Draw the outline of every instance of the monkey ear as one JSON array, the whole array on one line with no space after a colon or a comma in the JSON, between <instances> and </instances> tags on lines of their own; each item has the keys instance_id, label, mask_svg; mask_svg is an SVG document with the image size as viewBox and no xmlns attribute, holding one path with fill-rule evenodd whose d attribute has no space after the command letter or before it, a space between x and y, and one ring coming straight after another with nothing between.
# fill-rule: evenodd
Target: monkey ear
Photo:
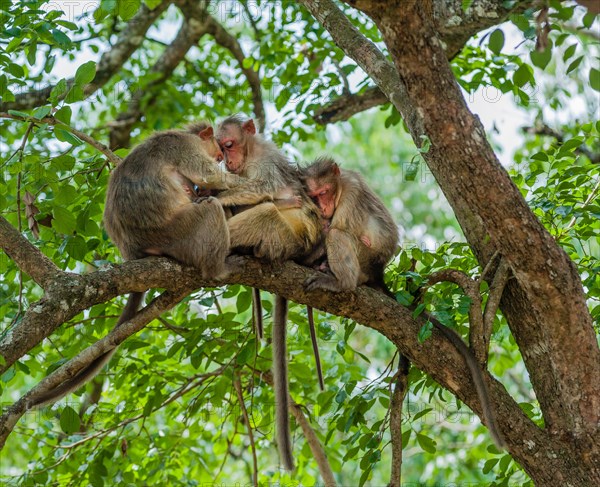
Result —
<instances>
[{"instance_id":1,"label":"monkey ear","mask_svg":"<svg viewBox=\"0 0 600 487\"><path fill-rule=\"evenodd\" d=\"M243 123L242 127L245 132L249 134L254 135L256 134L256 128L253 119L249 119L249 120Z\"/></svg>"},{"instance_id":2,"label":"monkey ear","mask_svg":"<svg viewBox=\"0 0 600 487\"><path fill-rule=\"evenodd\" d=\"M198 136L203 140L208 140L212 138L213 138L214 134L213 128L214 127L210 126L198 132Z\"/></svg>"},{"instance_id":3,"label":"monkey ear","mask_svg":"<svg viewBox=\"0 0 600 487\"><path fill-rule=\"evenodd\" d=\"M332 172L335 176L339 176L340 174L340 169L337 163L334 162L332 165Z\"/></svg>"}]
</instances>

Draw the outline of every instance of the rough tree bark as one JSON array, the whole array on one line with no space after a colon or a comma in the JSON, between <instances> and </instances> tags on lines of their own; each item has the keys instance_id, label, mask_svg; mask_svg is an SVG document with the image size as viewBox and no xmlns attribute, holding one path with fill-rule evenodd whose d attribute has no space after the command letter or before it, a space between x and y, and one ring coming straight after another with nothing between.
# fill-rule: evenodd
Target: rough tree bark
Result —
<instances>
[{"instance_id":1,"label":"rough tree bark","mask_svg":"<svg viewBox=\"0 0 600 487\"><path fill-rule=\"evenodd\" d=\"M347 2L369 16L379 28L394 65L369 40L361 36L334 3L328 0L300 0L329 32L335 42L369 74L401 113L416 144L420 146L422 135L431 140L431 150L423 156L452 207L469 243L483 267L497 251L509 264L516 278L509 281L500 305L521 351L544 416L545 426L542 444L526 436L509 442L509 450L539 485L590 485L600 483L600 467L597 460L600 454L600 354L580 279L573 263L535 217L491 149L479 119L470 112L454 77L433 22L431 1L380 1L360 0ZM547 457L539 452L547 447L557 454Z\"/></svg>"}]
</instances>

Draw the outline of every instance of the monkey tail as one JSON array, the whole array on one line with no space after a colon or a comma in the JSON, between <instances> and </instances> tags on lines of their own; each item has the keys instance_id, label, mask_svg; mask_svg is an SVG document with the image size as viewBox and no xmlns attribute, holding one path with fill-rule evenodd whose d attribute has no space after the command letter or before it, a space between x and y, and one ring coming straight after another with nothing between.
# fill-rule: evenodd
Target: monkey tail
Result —
<instances>
[{"instance_id":1,"label":"monkey tail","mask_svg":"<svg viewBox=\"0 0 600 487\"><path fill-rule=\"evenodd\" d=\"M116 350L116 347L93 360L90 364L81 370L75 375L54 388L36 397L33 397L29 402L29 408L34 407L39 407L54 403L70 393L75 391L89 381L100 372L104 365L110 361ZM135 315L143 299L145 293L136 292L130 294L126 305L116 325L116 327L129 320Z\"/></svg>"},{"instance_id":2,"label":"monkey tail","mask_svg":"<svg viewBox=\"0 0 600 487\"><path fill-rule=\"evenodd\" d=\"M276 295L275 300L273 326L272 339L273 369L275 404L276 434L280 459L285 469L290 471L294 470L294 461L292 451L290 427L289 414L289 401L286 332L288 304L287 299Z\"/></svg>"},{"instance_id":3,"label":"monkey tail","mask_svg":"<svg viewBox=\"0 0 600 487\"><path fill-rule=\"evenodd\" d=\"M313 352L315 359L320 390L324 392L324 382L319 350L318 346L316 329L314 319L314 315L313 308L307 305L306 309L307 309L308 320Z\"/></svg>"},{"instance_id":4,"label":"monkey tail","mask_svg":"<svg viewBox=\"0 0 600 487\"><path fill-rule=\"evenodd\" d=\"M483 413L483 417L492 438L497 447L501 449L506 447L503 435L500 431L499 426L491 406L489 392L488 388L484 380L481 368L477 360L471 350L457 333L453 330L445 326L434 318L429 315L427 317L430 322L451 342L464 358L471 373L473 380L481 405Z\"/></svg>"},{"instance_id":5,"label":"monkey tail","mask_svg":"<svg viewBox=\"0 0 600 487\"><path fill-rule=\"evenodd\" d=\"M259 288L252 288L252 298L253 320L254 324L256 333L259 339L262 340L264 335L263 328L262 308L260 292Z\"/></svg>"}]
</instances>

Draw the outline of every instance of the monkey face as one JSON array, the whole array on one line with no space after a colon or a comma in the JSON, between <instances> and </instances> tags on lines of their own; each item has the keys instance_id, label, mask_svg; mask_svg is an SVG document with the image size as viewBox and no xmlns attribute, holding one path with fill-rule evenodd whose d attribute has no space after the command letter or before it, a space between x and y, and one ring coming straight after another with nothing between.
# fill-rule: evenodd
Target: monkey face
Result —
<instances>
[{"instance_id":1,"label":"monkey face","mask_svg":"<svg viewBox=\"0 0 600 487\"><path fill-rule=\"evenodd\" d=\"M335 212L335 189L332 184L326 184L318 186L315 181L308 180L307 185L309 190L308 193L320 210L321 211L321 215L324 219L328 220L332 218Z\"/></svg>"},{"instance_id":2,"label":"monkey face","mask_svg":"<svg viewBox=\"0 0 600 487\"><path fill-rule=\"evenodd\" d=\"M206 150L209 156L214 159L218 162L222 162L224 159L224 154L215 139L213 138L210 143L208 147L206 147Z\"/></svg>"},{"instance_id":3,"label":"monkey face","mask_svg":"<svg viewBox=\"0 0 600 487\"><path fill-rule=\"evenodd\" d=\"M227 170L238 175L243 169L244 163L244 146L241 133L234 126L229 125L221 127L217 136L217 141L224 154Z\"/></svg>"}]
</instances>

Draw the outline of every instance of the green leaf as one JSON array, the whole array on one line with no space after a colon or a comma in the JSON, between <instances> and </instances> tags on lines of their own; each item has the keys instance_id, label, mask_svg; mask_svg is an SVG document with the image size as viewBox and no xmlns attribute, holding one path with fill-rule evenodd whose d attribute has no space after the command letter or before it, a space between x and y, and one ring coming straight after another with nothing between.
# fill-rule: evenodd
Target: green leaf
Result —
<instances>
[{"instance_id":1,"label":"green leaf","mask_svg":"<svg viewBox=\"0 0 600 487\"><path fill-rule=\"evenodd\" d=\"M67 84L65 79L61 79L53 88L49 97L50 103L55 107L61 97L67 90Z\"/></svg>"},{"instance_id":2,"label":"green leaf","mask_svg":"<svg viewBox=\"0 0 600 487\"><path fill-rule=\"evenodd\" d=\"M596 91L600 91L600 70L597 69L592 67L590 70L589 77L590 86Z\"/></svg>"},{"instance_id":3,"label":"green leaf","mask_svg":"<svg viewBox=\"0 0 600 487\"><path fill-rule=\"evenodd\" d=\"M409 292L403 290L396 292L396 301L402 305L405 306L409 306L412 302L414 298L413 297Z\"/></svg>"},{"instance_id":4,"label":"green leaf","mask_svg":"<svg viewBox=\"0 0 600 487\"><path fill-rule=\"evenodd\" d=\"M74 215L67 209L63 207L59 206L55 206L52 211L54 219L52 221L52 227L58 232L67 235L71 235L75 231L76 225L76 219Z\"/></svg>"},{"instance_id":5,"label":"green leaf","mask_svg":"<svg viewBox=\"0 0 600 487\"><path fill-rule=\"evenodd\" d=\"M569 66L567 69L566 74L568 74L578 68L584 58L585 57L581 56L577 58L569 65Z\"/></svg>"},{"instance_id":6,"label":"green leaf","mask_svg":"<svg viewBox=\"0 0 600 487\"><path fill-rule=\"evenodd\" d=\"M486 461L482 470L483 473L486 474L490 473L491 471L495 466L498 463L499 459L497 458L493 458Z\"/></svg>"},{"instance_id":7,"label":"green leaf","mask_svg":"<svg viewBox=\"0 0 600 487\"><path fill-rule=\"evenodd\" d=\"M431 438L423 434L418 433L416 438L419 445L422 449L428 453L433 454L436 452L436 442Z\"/></svg>"},{"instance_id":8,"label":"green leaf","mask_svg":"<svg viewBox=\"0 0 600 487\"><path fill-rule=\"evenodd\" d=\"M32 116L37 119L40 120L44 118L48 115L49 115L51 111L51 107L49 106L43 106L38 108L34 111Z\"/></svg>"},{"instance_id":9,"label":"green leaf","mask_svg":"<svg viewBox=\"0 0 600 487\"><path fill-rule=\"evenodd\" d=\"M433 327L432 323L428 321L427 323L423 325L419 331L418 338L418 339L420 343L424 343L431 335L431 331Z\"/></svg>"},{"instance_id":10,"label":"green leaf","mask_svg":"<svg viewBox=\"0 0 600 487\"><path fill-rule=\"evenodd\" d=\"M563 55L563 59L565 62L574 55L575 52L577 48L577 44L572 44L566 49Z\"/></svg>"},{"instance_id":11,"label":"green leaf","mask_svg":"<svg viewBox=\"0 0 600 487\"><path fill-rule=\"evenodd\" d=\"M26 75L23 69L19 64L14 63L10 63L6 66L5 70L16 78L22 78Z\"/></svg>"},{"instance_id":12,"label":"green leaf","mask_svg":"<svg viewBox=\"0 0 600 487\"><path fill-rule=\"evenodd\" d=\"M471 6L474 0L462 0L462 8L463 12L467 12L468 10Z\"/></svg>"},{"instance_id":13,"label":"green leaf","mask_svg":"<svg viewBox=\"0 0 600 487\"><path fill-rule=\"evenodd\" d=\"M425 309L426 308L425 304L421 303L415 308L415 309L412 314L412 317L415 318L419 316Z\"/></svg>"},{"instance_id":14,"label":"green leaf","mask_svg":"<svg viewBox=\"0 0 600 487\"><path fill-rule=\"evenodd\" d=\"M550 46L541 52L537 51L533 51L530 53L530 57L533 64L537 67L543 70L549 63L552 57L552 50Z\"/></svg>"},{"instance_id":15,"label":"green leaf","mask_svg":"<svg viewBox=\"0 0 600 487\"><path fill-rule=\"evenodd\" d=\"M8 112L10 115L27 119L31 118L30 117L30 115L24 112L22 112L14 110L8 110Z\"/></svg>"},{"instance_id":16,"label":"green leaf","mask_svg":"<svg viewBox=\"0 0 600 487\"><path fill-rule=\"evenodd\" d=\"M72 144L74 146L78 146L84 143L80 139L73 134L64 129L59 127L55 127L54 131L55 135L58 140Z\"/></svg>"},{"instance_id":17,"label":"green leaf","mask_svg":"<svg viewBox=\"0 0 600 487\"><path fill-rule=\"evenodd\" d=\"M27 55L27 60L30 66L34 66L36 64L37 58L37 42L33 42L28 45L26 49Z\"/></svg>"},{"instance_id":18,"label":"green leaf","mask_svg":"<svg viewBox=\"0 0 600 487\"><path fill-rule=\"evenodd\" d=\"M243 59L242 65L243 69L249 69L253 66L254 60L255 59L251 58L248 57Z\"/></svg>"},{"instance_id":19,"label":"green leaf","mask_svg":"<svg viewBox=\"0 0 600 487\"><path fill-rule=\"evenodd\" d=\"M144 0L144 2L148 7L150 10L154 10L157 6L161 4L163 0Z\"/></svg>"},{"instance_id":20,"label":"green leaf","mask_svg":"<svg viewBox=\"0 0 600 487\"><path fill-rule=\"evenodd\" d=\"M505 37L503 32L501 29L497 29L493 31L489 38L489 46L490 50L496 54L500 54L505 42Z\"/></svg>"},{"instance_id":21,"label":"green leaf","mask_svg":"<svg viewBox=\"0 0 600 487\"><path fill-rule=\"evenodd\" d=\"M585 28L591 28L592 24L593 24L595 19L596 19L596 14L594 14L588 11L584 16L582 20L582 23Z\"/></svg>"},{"instance_id":22,"label":"green leaf","mask_svg":"<svg viewBox=\"0 0 600 487\"><path fill-rule=\"evenodd\" d=\"M526 84L531 81L533 85L533 82L530 69L527 64L522 64L518 69L513 75L513 80L514 84L520 87L524 86Z\"/></svg>"},{"instance_id":23,"label":"green leaf","mask_svg":"<svg viewBox=\"0 0 600 487\"><path fill-rule=\"evenodd\" d=\"M72 110L70 106L66 105L55 112L54 117L58 120L62 122L67 125L71 124L70 123L71 118L72 114Z\"/></svg>"},{"instance_id":24,"label":"green leaf","mask_svg":"<svg viewBox=\"0 0 600 487\"><path fill-rule=\"evenodd\" d=\"M68 103L74 103L80 101L82 101L85 97L85 95L81 87L77 85L73 85L67 94L64 100Z\"/></svg>"},{"instance_id":25,"label":"green leaf","mask_svg":"<svg viewBox=\"0 0 600 487\"><path fill-rule=\"evenodd\" d=\"M80 419L78 415L74 409L67 405L62 411L60 417L60 425L62 430L67 434L71 434L77 432L80 428Z\"/></svg>"},{"instance_id":26,"label":"green leaf","mask_svg":"<svg viewBox=\"0 0 600 487\"><path fill-rule=\"evenodd\" d=\"M56 42L60 47L65 48L69 47L71 44L71 40L66 34L61 31L57 29L53 29L52 32L52 36Z\"/></svg>"},{"instance_id":27,"label":"green leaf","mask_svg":"<svg viewBox=\"0 0 600 487\"><path fill-rule=\"evenodd\" d=\"M82 237L78 236L68 236L67 239L67 243L65 247L66 253L72 258L77 261L83 261L87 253L87 246L85 241Z\"/></svg>"},{"instance_id":28,"label":"green leaf","mask_svg":"<svg viewBox=\"0 0 600 487\"><path fill-rule=\"evenodd\" d=\"M11 40L5 49L6 53L10 53L16 50L19 45L21 44L24 39L24 37L19 37Z\"/></svg>"},{"instance_id":29,"label":"green leaf","mask_svg":"<svg viewBox=\"0 0 600 487\"><path fill-rule=\"evenodd\" d=\"M125 21L130 20L138 11L141 4L141 0L119 0L118 5L118 13L121 18Z\"/></svg>"},{"instance_id":30,"label":"green leaf","mask_svg":"<svg viewBox=\"0 0 600 487\"><path fill-rule=\"evenodd\" d=\"M80 86L90 83L94 79L96 72L96 64L93 60L83 64L77 69L75 76L75 83Z\"/></svg>"}]
</instances>

